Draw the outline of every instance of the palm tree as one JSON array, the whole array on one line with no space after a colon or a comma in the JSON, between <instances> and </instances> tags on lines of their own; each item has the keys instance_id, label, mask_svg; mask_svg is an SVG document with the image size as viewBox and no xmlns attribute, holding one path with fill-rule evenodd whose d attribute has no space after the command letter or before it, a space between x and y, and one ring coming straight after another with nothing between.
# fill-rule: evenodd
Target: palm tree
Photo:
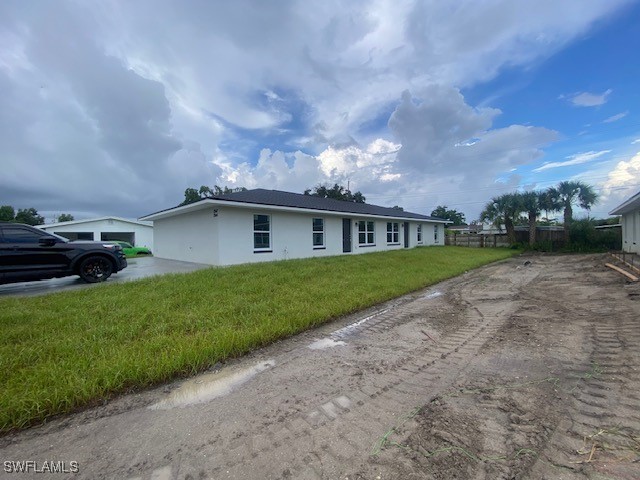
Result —
<instances>
[{"instance_id":1,"label":"palm tree","mask_svg":"<svg viewBox=\"0 0 640 480\"><path fill-rule=\"evenodd\" d=\"M592 186L579 181L564 181L559 183L557 187L550 189L550 194L561 206L564 211L564 228L565 242L569 243L570 237L570 225L572 221L573 209L573 205L576 204L588 211L598 200L598 196Z\"/></svg>"},{"instance_id":2,"label":"palm tree","mask_svg":"<svg viewBox=\"0 0 640 480\"><path fill-rule=\"evenodd\" d=\"M536 240L536 225L537 219L542 210L541 198L542 194L540 192L532 191L527 191L519 195L523 210L528 214L529 240L529 245L534 245Z\"/></svg>"},{"instance_id":3,"label":"palm tree","mask_svg":"<svg viewBox=\"0 0 640 480\"><path fill-rule=\"evenodd\" d=\"M480 216L481 221L490 221L500 229L501 222L505 224L508 239L510 243L515 243L515 233L514 220L523 211L520 198L518 194L504 194L497 197L493 197L486 205Z\"/></svg>"},{"instance_id":4,"label":"palm tree","mask_svg":"<svg viewBox=\"0 0 640 480\"><path fill-rule=\"evenodd\" d=\"M554 187L551 187L546 190L539 192L539 201L541 210L544 210L546 214L546 219L549 220L549 212L557 212L562 210L562 206L559 201L557 192Z\"/></svg>"}]
</instances>

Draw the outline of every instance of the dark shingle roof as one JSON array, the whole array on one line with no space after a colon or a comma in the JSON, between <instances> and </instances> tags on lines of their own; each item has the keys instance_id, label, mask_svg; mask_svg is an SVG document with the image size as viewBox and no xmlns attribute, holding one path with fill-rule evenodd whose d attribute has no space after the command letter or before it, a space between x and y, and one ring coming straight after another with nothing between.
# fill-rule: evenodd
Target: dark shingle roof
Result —
<instances>
[{"instance_id":1,"label":"dark shingle roof","mask_svg":"<svg viewBox=\"0 0 640 480\"><path fill-rule=\"evenodd\" d=\"M407 218L440 221L446 221L439 218L369 204L344 201L282 191L262 189L255 189L210 197L209 198L217 200L267 205L299 208L303 209L322 210L357 214Z\"/></svg>"}]
</instances>

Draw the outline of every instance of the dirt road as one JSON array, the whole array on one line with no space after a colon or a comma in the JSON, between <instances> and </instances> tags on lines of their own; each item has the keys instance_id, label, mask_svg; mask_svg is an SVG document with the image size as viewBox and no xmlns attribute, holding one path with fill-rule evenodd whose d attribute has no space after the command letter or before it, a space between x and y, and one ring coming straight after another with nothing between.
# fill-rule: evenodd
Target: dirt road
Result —
<instances>
[{"instance_id":1,"label":"dirt road","mask_svg":"<svg viewBox=\"0 0 640 480\"><path fill-rule=\"evenodd\" d=\"M640 478L640 290L604 266L604 256L536 256L516 258L495 264L277 344L197 378L118 400L0 440L2 462L32 460L40 470L46 462L77 462L78 478L202 479L251 478L335 479L508 478L557 479ZM3 462L5 478L48 478L42 474L10 474ZM51 478L72 478L57 473Z\"/></svg>"}]
</instances>

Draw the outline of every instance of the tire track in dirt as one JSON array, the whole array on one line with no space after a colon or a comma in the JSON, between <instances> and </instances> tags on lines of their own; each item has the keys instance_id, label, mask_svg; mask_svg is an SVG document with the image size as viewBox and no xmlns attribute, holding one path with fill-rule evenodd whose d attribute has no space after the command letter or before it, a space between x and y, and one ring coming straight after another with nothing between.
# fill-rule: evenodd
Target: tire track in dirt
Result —
<instances>
[{"instance_id":1,"label":"tire track in dirt","mask_svg":"<svg viewBox=\"0 0 640 480\"><path fill-rule=\"evenodd\" d=\"M638 354L640 343L637 320L639 301L631 304L617 277L599 269L595 260L576 266L582 257L537 257L527 267L517 258L473 272L269 347L222 369L233 373L261 361L272 366L231 392L202 404L162 411L120 406L114 415L78 416L59 426L16 437L2 453L32 455L42 452L62 458L79 458L84 469L80 478L194 479L199 478L476 478L639 478L637 466L623 459L632 452L624 448L638 422ZM159 402L175 391L177 385L148 394L145 405ZM321 339L335 346L322 351L308 348ZM571 463L588 459L593 445L597 445L591 463Z\"/></svg>"},{"instance_id":2,"label":"tire track in dirt","mask_svg":"<svg viewBox=\"0 0 640 480\"><path fill-rule=\"evenodd\" d=\"M339 473L335 467L358 461L365 464L375 444L372 440L379 439L392 425L394 417L428 401L450 385L456 374L443 374L447 371L454 372L464 367L487 340L493 336L505 317L503 311L498 312L488 304L486 308L477 308L461 297L473 297L474 293L470 288L467 292L463 287L457 290L457 301L464 310L465 322L456 332L443 338L435 345L426 337L423 346L387 365L383 371L370 380L352 383L341 395L319 404L306 413L288 419L277 427L287 432L285 438L295 438L293 449L290 442L277 442L272 427L260 433L266 439L254 453L258 457L289 458L286 471L294 478L334 478ZM423 315L425 310L433 305L433 301L425 295L381 315L358 331L358 336L370 342L376 337L385 337L386 331L403 324L405 319ZM225 463L225 473L219 478L245 478L251 475L252 467L241 461ZM322 458L303 454L318 447L314 442L315 437L331 438L333 442L318 445L323 453ZM389 405L393 405L394 411L389 412Z\"/></svg>"},{"instance_id":3,"label":"tire track in dirt","mask_svg":"<svg viewBox=\"0 0 640 480\"><path fill-rule=\"evenodd\" d=\"M488 330L485 325L464 327L453 339L449 339L435 349L424 341L421 347L387 365L374 379L350 389L348 393L329 400L302 414L290 416L286 420L265 428L254 430L251 437L241 435L228 441L222 438L217 443L217 450L224 453L215 463L222 465L216 472L217 478L246 478L254 467L247 467L246 460L247 456L254 458L269 456L302 458L283 470L283 476L291 475L295 478L305 478L326 477L325 457L329 457L333 465L342 464L346 452L366 458L371 442L362 443L362 438L370 439L379 436L389 425L383 420L390 415L385 403L392 402L401 408L409 404L407 398L423 398L424 386L432 382L433 374L425 373L426 369L447 359L460 345L466 346L472 338ZM411 320L426 307L432 305L432 300L426 294L401 305L395 305L371 316L367 321L351 331L354 340L386 335L387 330ZM340 441L339 447L321 444L322 457L305 454L319 447L308 440L327 435ZM363 422L353 421L348 416L354 412L361 416L364 409L369 421ZM280 364L280 369L292 362L299 361L303 355L294 354L290 359ZM352 425L345 431L336 430L335 425L346 421ZM275 398L276 402L283 400Z\"/></svg>"},{"instance_id":4,"label":"tire track in dirt","mask_svg":"<svg viewBox=\"0 0 640 480\"><path fill-rule=\"evenodd\" d=\"M616 302L609 302L603 308L602 291L593 292L592 283L604 285L606 290L619 291L619 283L592 277L594 264L590 263L564 279L562 275L541 275L519 294L520 306L480 350L485 363L460 376L469 382L463 390L446 393L428 404L397 432L388 447L405 459L404 464L388 456L385 461L398 476L409 476L421 472L419 477L432 478L428 472L438 472L436 478L603 478L640 478L640 468L631 462L638 460L637 425L639 406L634 391L638 384L638 304L625 303L626 308L616 308ZM596 462L577 464L589 459L593 452L602 458ZM505 384L496 386L496 380L506 377ZM508 384L509 377L523 381ZM516 354L506 355L505 346ZM520 362L521 355L528 357L528 362ZM581 302L567 300L580 297Z\"/></svg>"},{"instance_id":5,"label":"tire track in dirt","mask_svg":"<svg viewBox=\"0 0 640 480\"><path fill-rule=\"evenodd\" d=\"M593 265L588 265L574 277L574 283L568 286L568 294L581 298L581 302L568 306L552 299L549 304L565 319L575 319L571 328L552 328L550 333L564 346L576 342L575 348L562 348L560 376L563 398L558 407L560 421L545 450L541 453L532 473L532 479L549 473L549 465L565 478L600 478L604 474L613 478L638 478L640 469L627 462L637 460L640 446L628 440L640 432L639 402L633 398L634 385L638 386L638 353L640 349L640 334L638 330L638 307L628 302L603 302L603 296L612 295L619 298L621 291L619 283L594 278ZM604 286L597 293L584 294L594 282ZM625 456L619 453L630 452L629 447L635 448L635 454Z\"/></svg>"},{"instance_id":6,"label":"tire track in dirt","mask_svg":"<svg viewBox=\"0 0 640 480\"><path fill-rule=\"evenodd\" d=\"M504 318L488 301L485 309L472 306L465 298L475 297L473 279L469 278L458 286L453 294L439 300L448 302L458 314L454 325L441 325L443 334L435 345L433 338L424 338L403 355L387 362L371 374L341 386L340 396L324 400L308 410L281 419L275 424L252 429L242 424L233 440L219 439L215 443L219 458L213 458L213 463L222 466L215 470L216 478L250 478L255 467L247 458L259 459L264 458L293 459L282 464L286 467L279 472L272 472L264 477L321 478L334 478L337 466L353 463L354 458L366 463L375 440L387 431L397 415L424 402L449 385L453 375L442 375L443 371L455 371L466 363L500 325ZM349 334L338 338L347 338L357 347L359 342L367 344L388 337L388 331L409 323L423 322L430 319L426 312L434 307L434 294L427 292L411 299L398 302L355 322L357 328L349 329ZM278 361L279 368L286 368L287 364L300 361L305 356L294 353L286 361ZM333 439L331 443L316 444L317 437ZM490 269L513 271L513 267L494 266ZM490 299L484 291L479 296L486 300ZM308 454L319 450L323 455ZM280 402L285 398L276 398L271 401ZM511 285L510 289L517 289L520 285Z\"/></svg>"}]
</instances>

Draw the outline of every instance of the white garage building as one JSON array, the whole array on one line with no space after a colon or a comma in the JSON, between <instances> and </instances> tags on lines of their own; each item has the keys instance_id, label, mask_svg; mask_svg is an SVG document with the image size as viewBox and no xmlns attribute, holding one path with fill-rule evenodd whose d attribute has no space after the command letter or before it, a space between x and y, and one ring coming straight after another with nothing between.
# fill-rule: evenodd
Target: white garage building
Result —
<instances>
[{"instance_id":1,"label":"white garage building","mask_svg":"<svg viewBox=\"0 0 640 480\"><path fill-rule=\"evenodd\" d=\"M97 218L39 225L38 228L54 233L71 240L115 241L115 240L128 242L135 246L146 247L153 251L154 249L154 241L153 222L133 220L117 217L110 216Z\"/></svg>"},{"instance_id":2,"label":"white garage building","mask_svg":"<svg viewBox=\"0 0 640 480\"><path fill-rule=\"evenodd\" d=\"M154 223L155 257L216 265L227 265L287 259L362 253L434 245L444 245L444 227L446 220L379 206L320 198L313 196L273 190L257 189L206 198L194 203L157 212L140 218Z\"/></svg>"},{"instance_id":3,"label":"white garage building","mask_svg":"<svg viewBox=\"0 0 640 480\"><path fill-rule=\"evenodd\" d=\"M622 235L622 247L625 252L630 252L640 254L640 191L633 196L611 211L609 215L621 215Z\"/></svg>"}]
</instances>

